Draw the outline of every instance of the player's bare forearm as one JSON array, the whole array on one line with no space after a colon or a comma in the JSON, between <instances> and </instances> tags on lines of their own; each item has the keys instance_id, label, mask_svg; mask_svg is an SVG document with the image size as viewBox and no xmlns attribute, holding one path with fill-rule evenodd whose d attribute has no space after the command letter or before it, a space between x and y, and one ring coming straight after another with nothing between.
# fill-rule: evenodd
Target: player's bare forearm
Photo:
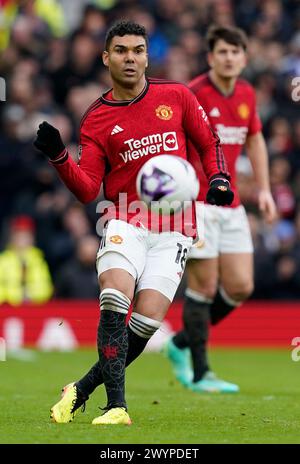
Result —
<instances>
[{"instance_id":1,"label":"player's bare forearm","mask_svg":"<svg viewBox=\"0 0 300 464\"><path fill-rule=\"evenodd\" d=\"M258 187L260 191L270 191L269 171L268 156L266 144L263 136L261 132L256 133L256 134L248 136L246 143L246 151L249 159L251 163L255 179Z\"/></svg>"},{"instance_id":2,"label":"player's bare forearm","mask_svg":"<svg viewBox=\"0 0 300 464\"><path fill-rule=\"evenodd\" d=\"M252 166L256 182L259 190L258 195L258 206L266 222L271 223L277 218L276 206L272 197L270 189L268 157L267 148L262 133L261 132L248 137L246 144L246 150Z\"/></svg>"}]
</instances>

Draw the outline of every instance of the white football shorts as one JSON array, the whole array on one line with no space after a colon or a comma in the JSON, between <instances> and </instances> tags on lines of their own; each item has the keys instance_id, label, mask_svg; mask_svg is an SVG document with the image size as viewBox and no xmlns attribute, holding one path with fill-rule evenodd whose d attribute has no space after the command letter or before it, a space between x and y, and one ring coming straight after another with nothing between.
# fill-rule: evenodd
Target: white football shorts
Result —
<instances>
[{"instance_id":1,"label":"white football shorts","mask_svg":"<svg viewBox=\"0 0 300 464\"><path fill-rule=\"evenodd\" d=\"M136 281L136 292L146 289L153 289L158 291L172 301L182 277L184 270L187 256L192 244L192 238L184 235L178 232L171 232L153 233L146 228L136 227L123 221L113 219L109 221L104 233L97 256L96 264L98 276L103 272L110 269L117 268L123 269L130 273Z\"/></svg>"},{"instance_id":2,"label":"white football shorts","mask_svg":"<svg viewBox=\"0 0 300 464\"><path fill-rule=\"evenodd\" d=\"M209 259L217 257L221 254L232 253L253 253L253 246L248 219L244 207L241 205L235 208L230 208L203 204L204 217L203 228L204 226L203 237L203 243L200 243L200 246L193 246L189 251L188 259Z\"/></svg>"}]
</instances>

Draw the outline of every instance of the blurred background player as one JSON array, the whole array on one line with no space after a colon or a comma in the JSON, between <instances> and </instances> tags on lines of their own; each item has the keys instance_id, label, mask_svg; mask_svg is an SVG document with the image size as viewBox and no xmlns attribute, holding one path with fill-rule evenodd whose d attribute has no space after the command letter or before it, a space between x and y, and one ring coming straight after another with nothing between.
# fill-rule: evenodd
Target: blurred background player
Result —
<instances>
[{"instance_id":1,"label":"blurred background player","mask_svg":"<svg viewBox=\"0 0 300 464\"><path fill-rule=\"evenodd\" d=\"M204 243L202 247L192 247L187 261L187 285L183 313L184 329L167 342L167 354L173 366L176 377L182 384L198 392L238 392L239 386L219 379L211 370L207 356L207 349L209 326L217 324L251 295L253 288L253 248L249 225L244 207L241 205L236 184L236 162L244 146L251 163L257 186L257 200L260 212L268 223L273 222L276 215L276 208L270 190L267 147L261 131L262 125L256 110L256 102L254 89L249 83L239 77L246 64L247 39L245 33L239 28L212 26L207 33L209 72L197 77L190 83L190 87L203 107L213 128L220 138L231 177L235 198L230 207L218 207L205 204L204 231ZM193 157L200 176L200 192L198 200L208 202L207 182L197 158ZM188 346L191 352L193 371L190 366L190 358Z\"/></svg>"},{"instance_id":2,"label":"blurred background player","mask_svg":"<svg viewBox=\"0 0 300 464\"><path fill-rule=\"evenodd\" d=\"M150 158L137 149L145 146L147 138L155 156L168 150L169 154L186 158L187 139L192 140L202 161L204 170L209 181L208 198L214 204L230 204L233 199L229 178L219 141L208 125L193 94L183 85L176 82L146 79L145 72L148 65L147 35L144 27L132 22L118 22L107 32L103 62L108 67L113 84L111 89L93 103L83 117L80 129L80 160L78 165L69 155L58 130L46 122L40 123L34 145L46 155L66 185L82 203L88 203L96 199L103 179L107 199L113 202L115 207L106 227L104 237L97 255L97 267L101 291L100 296L101 316L97 336L99 360L82 380L65 386L63 398L51 408L51 416L55 422L69 422L74 419L74 414L98 385L104 382L107 395L107 404L102 415L93 420L93 425L130 424L125 397L125 366L140 355L149 339L160 326L180 282L185 262L184 257L192 245L192 236L183 235L182 225L177 231L175 224L168 232L152 233L148 214L126 211L126 216L119 220L120 192L127 192L127 208L138 199L135 186L136 176L143 164ZM126 317L132 301L135 308L126 327ZM168 146L167 139L170 131L177 144ZM147 124L136 124L137 120L147 120Z\"/></svg>"}]
</instances>

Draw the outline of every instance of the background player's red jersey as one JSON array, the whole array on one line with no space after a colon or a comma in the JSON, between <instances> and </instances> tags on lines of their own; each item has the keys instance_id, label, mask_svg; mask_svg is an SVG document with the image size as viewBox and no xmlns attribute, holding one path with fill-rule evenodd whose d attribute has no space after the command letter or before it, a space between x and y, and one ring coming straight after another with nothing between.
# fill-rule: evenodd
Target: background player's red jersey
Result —
<instances>
[{"instance_id":1,"label":"background player's red jersey","mask_svg":"<svg viewBox=\"0 0 300 464\"><path fill-rule=\"evenodd\" d=\"M187 140L191 139L197 150L197 156L201 156L204 171L208 178L221 172L228 175L226 164L218 140L203 116L203 112L192 92L185 86L179 83L152 79L148 79L143 92L134 99L129 101L119 101L113 100L111 91L107 92L92 105L83 118L80 132L81 158L78 166L69 156L60 164L54 164L60 176L69 189L73 192L80 201L89 202L96 198L103 179L106 199L111 200L118 208L119 192L127 192L128 202L137 201L136 184L136 177L142 165L151 157L163 154L175 155L187 159ZM133 213L128 215L129 220L137 215Z\"/></svg>"},{"instance_id":2,"label":"background player's red jersey","mask_svg":"<svg viewBox=\"0 0 300 464\"><path fill-rule=\"evenodd\" d=\"M256 110L256 103L255 92L252 86L246 81L242 79L237 80L233 93L229 96L225 96L217 89L207 73L194 79L189 85L190 89L193 91L208 117L212 127L219 137L221 142L223 151L231 177L231 187L234 192L234 200L230 207L235 207L239 205L240 201L236 186L236 161L241 152L247 136L261 131L262 125ZM208 185L207 179L199 162L199 157L195 156L195 151L190 143L189 146L189 159L197 170L200 180L200 191L198 199L205 202Z\"/></svg>"}]
</instances>

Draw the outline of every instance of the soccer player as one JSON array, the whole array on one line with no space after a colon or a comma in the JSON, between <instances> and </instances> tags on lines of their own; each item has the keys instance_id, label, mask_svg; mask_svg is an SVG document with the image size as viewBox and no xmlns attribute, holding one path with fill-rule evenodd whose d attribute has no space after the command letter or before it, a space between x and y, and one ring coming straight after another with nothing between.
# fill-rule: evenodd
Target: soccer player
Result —
<instances>
[{"instance_id":1,"label":"soccer player","mask_svg":"<svg viewBox=\"0 0 300 464\"><path fill-rule=\"evenodd\" d=\"M80 130L80 160L77 165L69 155L62 141L58 130L46 122L40 124L34 145L46 155L64 183L80 201L86 203L96 199L103 180L106 199L113 201L116 212L121 214L118 194L126 192L128 200L127 216L122 213L122 219L117 216L108 221L97 257L97 266L100 288L100 320L97 336L99 360L83 378L66 386L61 400L51 408L52 419L57 422L69 422L94 389L103 382L107 392L107 404L102 415L93 420L92 424L131 424L125 397L125 367L142 352L148 340L160 326L179 284L184 266L184 258L192 243L192 238L175 229L167 232L156 233L149 231L148 215L137 220L136 212L129 211L131 202L138 200L135 186L137 173L149 157L166 153L187 159L186 143L188 138L192 140L201 158L205 173L210 183L209 194L211 202L224 205L232 202L233 194L230 189L229 176L219 142L208 123L193 93L182 84L146 78L145 73L148 64L146 31L143 26L129 22L119 22L107 32L103 62L108 68L112 81L112 88L92 104L83 117ZM126 317L132 301L134 310L126 327Z\"/></svg>"},{"instance_id":2,"label":"soccer player","mask_svg":"<svg viewBox=\"0 0 300 464\"><path fill-rule=\"evenodd\" d=\"M197 77L190 83L190 87L203 107L214 130L219 136L231 177L234 199L230 207L215 207L209 193L207 181L196 157L194 162L200 177L200 192L198 200L206 201L204 220L204 244L203 248L191 247L186 268L187 276L187 286L183 311L184 329L166 343L166 352L171 362L177 379L184 385L197 392L239 392L239 386L219 379L211 370L207 356L207 348L209 324L215 325L222 320L251 294L253 287L253 247L248 222L244 208L241 204L236 186L236 174L235 163L244 146L251 163L257 183L257 196L259 209L267 222L272 222L276 215L276 209L270 192L267 149L261 130L262 126L256 110L255 91L249 83L239 77L246 64L247 38L241 29L230 27L212 26L207 33L209 72ZM190 352L192 360L193 372L190 366Z\"/></svg>"}]
</instances>

